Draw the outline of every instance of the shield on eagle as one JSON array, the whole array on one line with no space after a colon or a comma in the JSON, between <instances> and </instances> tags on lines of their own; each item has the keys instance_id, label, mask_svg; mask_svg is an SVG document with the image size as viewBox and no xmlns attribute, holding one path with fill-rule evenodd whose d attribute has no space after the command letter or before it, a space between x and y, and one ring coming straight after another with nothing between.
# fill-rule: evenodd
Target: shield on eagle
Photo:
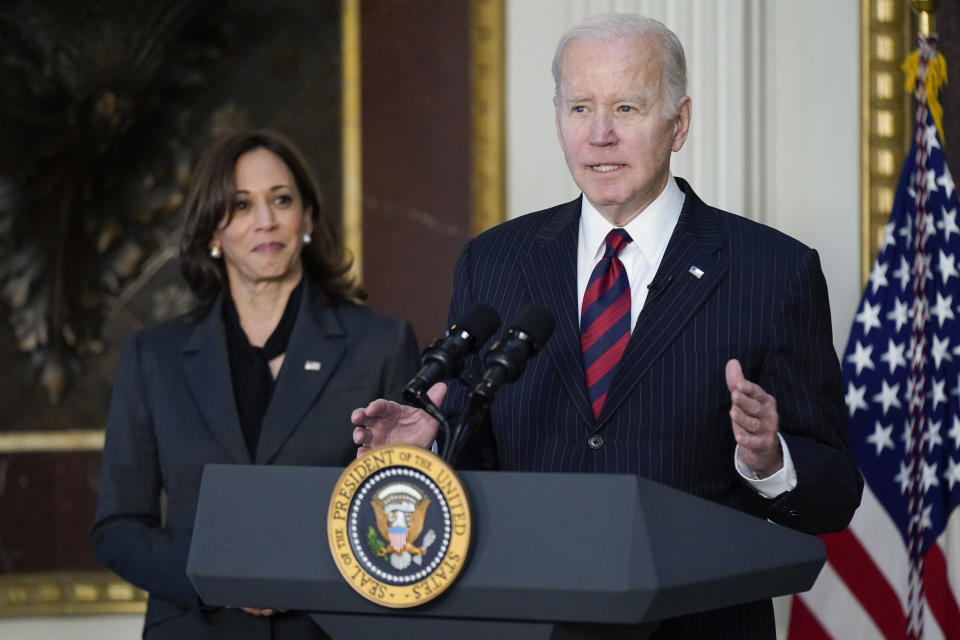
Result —
<instances>
[{"instance_id":1,"label":"shield on eagle","mask_svg":"<svg viewBox=\"0 0 960 640\"><path fill-rule=\"evenodd\" d=\"M403 550L406 545L408 529L404 515L402 511L397 510L393 512L390 520L389 529L389 537L391 545L395 550Z\"/></svg>"}]
</instances>

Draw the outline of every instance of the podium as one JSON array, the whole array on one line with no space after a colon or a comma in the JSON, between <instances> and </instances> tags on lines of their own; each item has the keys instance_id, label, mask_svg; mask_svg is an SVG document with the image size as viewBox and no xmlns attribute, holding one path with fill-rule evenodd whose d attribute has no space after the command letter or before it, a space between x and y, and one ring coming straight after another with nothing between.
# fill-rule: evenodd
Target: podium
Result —
<instances>
[{"instance_id":1,"label":"podium","mask_svg":"<svg viewBox=\"0 0 960 640\"><path fill-rule=\"evenodd\" d=\"M330 495L342 469L243 465L210 465L204 470L187 572L202 599L209 605L266 607L307 611L332 638L389 637L393 640L439 637L512 639L641 638L649 636L661 619L809 590L826 558L821 540L635 476L496 472L464 472L459 475L467 490L473 515L473 540L466 565L457 583L437 599L415 608L389 610L358 595L339 574L328 548L326 518Z\"/></svg>"}]
</instances>

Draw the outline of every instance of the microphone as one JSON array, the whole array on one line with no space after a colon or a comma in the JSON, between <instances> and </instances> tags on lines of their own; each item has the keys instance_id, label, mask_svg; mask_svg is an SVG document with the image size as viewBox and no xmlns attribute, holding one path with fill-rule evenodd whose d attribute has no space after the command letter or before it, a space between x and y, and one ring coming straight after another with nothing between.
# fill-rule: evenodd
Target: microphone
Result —
<instances>
[{"instance_id":1,"label":"microphone","mask_svg":"<svg viewBox=\"0 0 960 640\"><path fill-rule=\"evenodd\" d=\"M521 310L515 317L501 340L496 343L486 355L484 376L474 387L472 400L477 399L488 406L492 401L493 394L502 385L516 380L524 370L529 359L535 355L551 336L555 325L554 318L550 312L540 307L530 305Z\"/></svg>"},{"instance_id":2,"label":"microphone","mask_svg":"<svg viewBox=\"0 0 960 640\"><path fill-rule=\"evenodd\" d=\"M432 385L441 380L459 375L461 364L465 356L478 350L500 325L499 314L487 303L478 303L471 307L461 315L447 331L444 336L433 341L422 354L422 367L415 377L408 382L403 391L403 396L406 400L419 407L425 409L433 406L425 393Z\"/></svg>"},{"instance_id":3,"label":"microphone","mask_svg":"<svg viewBox=\"0 0 960 640\"><path fill-rule=\"evenodd\" d=\"M487 415L487 410L492 403L495 392L502 385L516 380L524 370L529 359L534 356L550 337L556 324L551 313L543 308L531 305L524 308L516 315L503 337L491 349L484 359L485 371L482 379L475 384L469 397L468 407L443 451L443 457L452 464L456 461L469 433L480 428Z\"/></svg>"},{"instance_id":4,"label":"microphone","mask_svg":"<svg viewBox=\"0 0 960 640\"><path fill-rule=\"evenodd\" d=\"M673 279L672 275L668 275L665 279L660 282L652 282L647 286L648 290L648 296L647 301L653 300L664 291L666 290L671 283Z\"/></svg>"}]
</instances>

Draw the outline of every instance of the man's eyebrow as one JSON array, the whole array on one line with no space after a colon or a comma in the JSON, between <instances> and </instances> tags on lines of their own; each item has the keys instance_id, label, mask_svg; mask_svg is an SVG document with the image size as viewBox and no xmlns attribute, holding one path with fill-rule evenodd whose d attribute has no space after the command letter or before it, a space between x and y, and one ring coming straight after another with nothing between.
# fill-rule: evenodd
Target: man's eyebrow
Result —
<instances>
[{"instance_id":1,"label":"man's eyebrow","mask_svg":"<svg viewBox=\"0 0 960 640\"><path fill-rule=\"evenodd\" d=\"M644 96L638 94L636 95L626 95L618 96L610 102L630 102L640 104L646 103L649 100ZM564 98L563 97L562 102L567 103L574 103L591 101L594 99L583 96L576 95Z\"/></svg>"}]
</instances>

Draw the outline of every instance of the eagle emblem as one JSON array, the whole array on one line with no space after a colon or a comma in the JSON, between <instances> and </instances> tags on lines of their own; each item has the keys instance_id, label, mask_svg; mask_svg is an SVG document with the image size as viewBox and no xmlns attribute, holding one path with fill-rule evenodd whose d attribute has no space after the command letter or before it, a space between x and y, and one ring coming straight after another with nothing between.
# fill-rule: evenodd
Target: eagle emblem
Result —
<instances>
[{"instance_id":1,"label":"eagle emblem","mask_svg":"<svg viewBox=\"0 0 960 640\"><path fill-rule=\"evenodd\" d=\"M393 608L416 607L437 597L453 584L464 567L468 555L472 528L470 507L465 489L454 471L446 462L428 451L411 445L385 445L346 466L332 492L327 515L327 538L332 556L341 575L359 595L381 606Z\"/></svg>"},{"instance_id":2,"label":"eagle emblem","mask_svg":"<svg viewBox=\"0 0 960 640\"><path fill-rule=\"evenodd\" d=\"M388 558L391 565L397 569L404 569L410 565L411 560L419 565L436 536L434 531L430 530L424 535L421 548L415 544L423 531L426 513L431 503L430 499L416 487L403 481L387 485L370 501L375 514L377 529L384 540L389 541L375 550L376 556Z\"/></svg>"}]
</instances>

